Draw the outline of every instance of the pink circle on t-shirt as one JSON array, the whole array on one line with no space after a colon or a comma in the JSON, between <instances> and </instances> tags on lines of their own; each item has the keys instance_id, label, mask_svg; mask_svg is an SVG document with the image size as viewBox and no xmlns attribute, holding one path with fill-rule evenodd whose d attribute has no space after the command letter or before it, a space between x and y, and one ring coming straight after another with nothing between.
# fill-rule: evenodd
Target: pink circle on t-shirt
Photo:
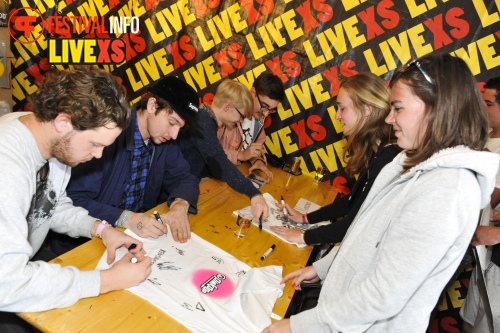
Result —
<instances>
[{"instance_id":1,"label":"pink circle on t-shirt","mask_svg":"<svg viewBox=\"0 0 500 333\"><path fill-rule=\"evenodd\" d=\"M226 298L232 295L235 288L233 282L224 274L218 271L209 269L201 269L192 274L192 281L195 286L201 293L214 298Z\"/></svg>"}]
</instances>

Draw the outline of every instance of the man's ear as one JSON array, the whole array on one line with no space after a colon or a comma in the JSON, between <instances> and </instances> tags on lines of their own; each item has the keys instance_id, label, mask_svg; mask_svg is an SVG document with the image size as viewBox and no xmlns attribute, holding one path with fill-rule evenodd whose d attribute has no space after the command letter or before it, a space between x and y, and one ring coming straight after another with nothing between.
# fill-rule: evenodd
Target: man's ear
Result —
<instances>
[{"instance_id":1,"label":"man's ear","mask_svg":"<svg viewBox=\"0 0 500 333\"><path fill-rule=\"evenodd\" d=\"M147 105L147 109L146 111L151 114L153 114L155 113L157 108L156 103L156 99L154 97L150 97L148 100Z\"/></svg>"},{"instance_id":2,"label":"man's ear","mask_svg":"<svg viewBox=\"0 0 500 333\"><path fill-rule=\"evenodd\" d=\"M68 114L64 113L59 113L53 121L54 127L57 133L65 133L69 132L73 130L73 126L71 121L71 117Z\"/></svg>"}]
</instances>

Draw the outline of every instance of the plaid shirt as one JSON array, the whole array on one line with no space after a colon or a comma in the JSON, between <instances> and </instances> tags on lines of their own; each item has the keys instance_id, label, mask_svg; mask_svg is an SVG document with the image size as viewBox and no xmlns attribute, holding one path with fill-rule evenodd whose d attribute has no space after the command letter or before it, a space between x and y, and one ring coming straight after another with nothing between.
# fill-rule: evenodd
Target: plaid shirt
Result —
<instances>
[{"instance_id":1,"label":"plaid shirt","mask_svg":"<svg viewBox=\"0 0 500 333\"><path fill-rule=\"evenodd\" d=\"M154 143L150 141L147 145L143 140L138 127L138 121L136 119L134 135L134 147L131 158L131 171L130 178L125 187L120 204L120 208L126 209L137 213L142 206L144 194L144 190L151 160L154 152Z\"/></svg>"}]
</instances>

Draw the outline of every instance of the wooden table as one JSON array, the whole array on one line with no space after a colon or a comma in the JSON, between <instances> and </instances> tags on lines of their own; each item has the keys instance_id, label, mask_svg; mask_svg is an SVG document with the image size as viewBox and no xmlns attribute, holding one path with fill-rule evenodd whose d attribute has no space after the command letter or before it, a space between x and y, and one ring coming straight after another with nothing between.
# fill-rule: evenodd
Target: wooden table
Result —
<instances>
[{"instance_id":1,"label":"wooden table","mask_svg":"<svg viewBox=\"0 0 500 333\"><path fill-rule=\"evenodd\" d=\"M286 243L272 235L253 226L249 230L246 238L240 239L233 236L236 217L231 213L250 204L248 197L234 191L224 183L213 179L200 183L200 195L197 215L190 215L191 228L193 232L224 250L252 267L259 267L267 265L282 265L284 275L305 265L312 251L312 246L301 248ZM18 315L43 332L149 332L190 332L188 329L143 299L125 290L107 293L93 298L83 299L70 307L34 313L21 313ZM274 180L260 189L262 193L268 192L277 200L282 194L284 198L292 207L302 197L320 205L324 205L333 201L337 194L337 190L331 186L315 183L310 176L294 176L280 169L273 168ZM100 239L94 239L55 259L51 262L66 266L72 265L84 270L93 270L105 249ZM284 317L295 290L287 283L282 297L277 300L273 312ZM259 258L272 244L276 244L276 248L264 262ZM167 205L163 204L154 209L162 213L168 211ZM239 169L246 174L248 166L243 164Z\"/></svg>"}]
</instances>

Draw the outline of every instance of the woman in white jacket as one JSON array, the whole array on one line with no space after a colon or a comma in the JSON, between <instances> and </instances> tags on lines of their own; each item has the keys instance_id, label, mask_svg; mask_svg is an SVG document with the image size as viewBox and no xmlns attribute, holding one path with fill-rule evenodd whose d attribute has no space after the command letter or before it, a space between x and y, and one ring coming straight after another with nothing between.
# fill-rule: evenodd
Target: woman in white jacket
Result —
<instances>
[{"instance_id":1,"label":"woman in white jacket","mask_svg":"<svg viewBox=\"0 0 500 333\"><path fill-rule=\"evenodd\" d=\"M323 285L317 307L268 326L263 332L406 332L425 332L430 314L442 290L458 266L473 235L478 219L480 209L488 204L499 165L499 155L482 151L487 139L488 128L486 112L476 81L464 61L449 55L431 55L409 63L393 77L390 83L391 93L391 111L386 121L393 125L399 146L406 149L381 171L340 246L324 258L307 267L291 273L284 277L282 284L291 279L296 289L303 282L315 282L322 280Z\"/></svg>"}]
</instances>

